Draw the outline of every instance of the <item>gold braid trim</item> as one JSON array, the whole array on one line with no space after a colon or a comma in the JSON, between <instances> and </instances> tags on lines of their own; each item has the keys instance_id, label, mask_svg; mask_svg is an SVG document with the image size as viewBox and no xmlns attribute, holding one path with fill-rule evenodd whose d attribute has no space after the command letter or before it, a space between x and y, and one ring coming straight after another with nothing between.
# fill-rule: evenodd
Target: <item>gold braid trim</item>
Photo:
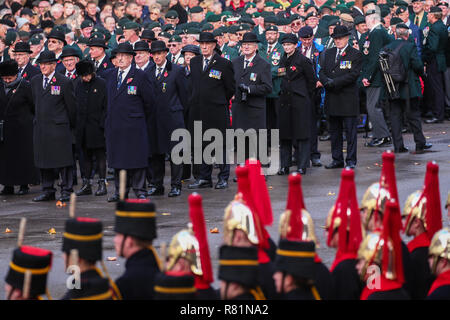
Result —
<instances>
[{"instance_id":1,"label":"gold braid trim","mask_svg":"<svg viewBox=\"0 0 450 320\"><path fill-rule=\"evenodd\" d=\"M312 286L311 289L311 291L316 301L317 300L322 300L315 286Z\"/></svg>"}]
</instances>

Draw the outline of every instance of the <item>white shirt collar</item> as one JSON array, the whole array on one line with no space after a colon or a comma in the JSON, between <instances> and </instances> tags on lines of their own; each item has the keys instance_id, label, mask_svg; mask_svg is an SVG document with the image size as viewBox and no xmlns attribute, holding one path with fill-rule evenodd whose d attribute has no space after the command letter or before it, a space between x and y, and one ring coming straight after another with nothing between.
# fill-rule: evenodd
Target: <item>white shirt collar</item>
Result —
<instances>
[{"instance_id":1,"label":"white shirt collar","mask_svg":"<svg viewBox=\"0 0 450 320\"><path fill-rule=\"evenodd\" d=\"M148 62L141 67L140 68L137 64L136 66L138 69L143 70L144 70L148 67L150 60Z\"/></svg>"},{"instance_id":2,"label":"white shirt collar","mask_svg":"<svg viewBox=\"0 0 450 320\"><path fill-rule=\"evenodd\" d=\"M130 66L123 70L122 79L123 82L124 80L127 76L127 74L128 74L130 70L132 65L130 63ZM120 68L118 71L118 76L119 74L119 73L121 70Z\"/></svg>"},{"instance_id":3,"label":"white shirt collar","mask_svg":"<svg viewBox=\"0 0 450 320\"><path fill-rule=\"evenodd\" d=\"M245 57L244 55L244 60L247 60L250 64L256 56L256 52L252 57L248 59L246 58Z\"/></svg>"},{"instance_id":4,"label":"white shirt collar","mask_svg":"<svg viewBox=\"0 0 450 320\"><path fill-rule=\"evenodd\" d=\"M358 7L356 6L352 7L356 9L360 12L360 13L364 15L363 11Z\"/></svg>"},{"instance_id":5,"label":"white shirt collar","mask_svg":"<svg viewBox=\"0 0 450 320\"><path fill-rule=\"evenodd\" d=\"M337 49L337 52L340 52L341 54L345 51L348 46L348 42L347 45L342 49Z\"/></svg>"},{"instance_id":6,"label":"white shirt collar","mask_svg":"<svg viewBox=\"0 0 450 320\"><path fill-rule=\"evenodd\" d=\"M76 73L76 69L72 70L73 71L70 71L66 69L66 71L65 75L68 76L66 75L70 72L72 75Z\"/></svg>"},{"instance_id":7,"label":"white shirt collar","mask_svg":"<svg viewBox=\"0 0 450 320\"><path fill-rule=\"evenodd\" d=\"M54 72L50 74L47 78L49 79L47 85L49 85L49 83L53 80L51 80L54 76L55 75L55 71L52 71ZM44 74L42 79L43 87L45 83L45 79L46 77Z\"/></svg>"},{"instance_id":8,"label":"white shirt collar","mask_svg":"<svg viewBox=\"0 0 450 320\"><path fill-rule=\"evenodd\" d=\"M106 54L104 54L101 59L98 60L98 65L101 65L106 56Z\"/></svg>"}]
</instances>

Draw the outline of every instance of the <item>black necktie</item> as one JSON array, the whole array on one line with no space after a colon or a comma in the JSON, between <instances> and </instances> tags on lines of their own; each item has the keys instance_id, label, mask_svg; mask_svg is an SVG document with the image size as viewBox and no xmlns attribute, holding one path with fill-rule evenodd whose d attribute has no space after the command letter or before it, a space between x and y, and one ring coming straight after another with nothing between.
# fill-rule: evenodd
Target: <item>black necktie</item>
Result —
<instances>
[{"instance_id":1,"label":"black necktie","mask_svg":"<svg viewBox=\"0 0 450 320\"><path fill-rule=\"evenodd\" d=\"M204 72L207 68L209 64L209 59L205 59L205 63L203 69Z\"/></svg>"},{"instance_id":2,"label":"black necktie","mask_svg":"<svg viewBox=\"0 0 450 320\"><path fill-rule=\"evenodd\" d=\"M45 77L44 80L44 88L45 90L48 84L49 78Z\"/></svg>"},{"instance_id":3,"label":"black necktie","mask_svg":"<svg viewBox=\"0 0 450 320\"><path fill-rule=\"evenodd\" d=\"M250 61L246 60L245 61L244 69L246 69L248 66L249 62Z\"/></svg>"},{"instance_id":4,"label":"black necktie","mask_svg":"<svg viewBox=\"0 0 450 320\"><path fill-rule=\"evenodd\" d=\"M340 59L341 55L341 50L339 49L338 48L336 57L335 62L336 62Z\"/></svg>"},{"instance_id":5,"label":"black necktie","mask_svg":"<svg viewBox=\"0 0 450 320\"><path fill-rule=\"evenodd\" d=\"M157 76L158 80L159 79L162 73L162 69L164 69L162 67L158 67Z\"/></svg>"}]
</instances>

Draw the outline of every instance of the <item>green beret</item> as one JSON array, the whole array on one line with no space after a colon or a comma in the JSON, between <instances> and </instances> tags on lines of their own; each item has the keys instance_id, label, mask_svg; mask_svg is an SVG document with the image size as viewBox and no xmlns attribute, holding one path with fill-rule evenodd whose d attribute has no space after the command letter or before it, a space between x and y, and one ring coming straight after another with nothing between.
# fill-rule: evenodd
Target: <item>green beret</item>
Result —
<instances>
[{"instance_id":1,"label":"green beret","mask_svg":"<svg viewBox=\"0 0 450 320\"><path fill-rule=\"evenodd\" d=\"M262 11L260 14L261 17L265 18L269 16L275 16L275 13L274 12L266 11Z\"/></svg>"},{"instance_id":2,"label":"green beret","mask_svg":"<svg viewBox=\"0 0 450 320\"><path fill-rule=\"evenodd\" d=\"M251 29L250 25L249 25L245 23L241 24L240 23L238 30L239 31L250 31Z\"/></svg>"},{"instance_id":3,"label":"green beret","mask_svg":"<svg viewBox=\"0 0 450 320\"><path fill-rule=\"evenodd\" d=\"M278 18L277 17L273 15L274 16L269 16L264 18L264 23L270 23L277 24L278 20Z\"/></svg>"},{"instance_id":4,"label":"green beret","mask_svg":"<svg viewBox=\"0 0 450 320\"><path fill-rule=\"evenodd\" d=\"M236 32L239 31L239 26L235 24L231 26L230 26L227 31L229 33L234 34L238 33Z\"/></svg>"},{"instance_id":5,"label":"green beret","mask_svg":"<svg viewBox=\"0 0 450 320\"><path fill-rule=\"evenodd\" d=\"M408 3L402 0L399 0L395 2L395 6L399 7L402 6L408 7Z\"/></svg>"},{"instance_id":6,"label":"green beret","mask_svg":"<svg viewBox=\"0 0 450 320\"><path fill-rule=\"evenodd\" d=\"M353 1L351 1L345 4L348 8L352 8L354 6L355 2Z\"/></svg>"},{"instance_id":7,"label":"green beret","mask_svg":"<svg viewBox=\"0 0 450 320\"><path fill-rule=\"evenodd\" d=\"M35 45L40 44L41 40L37 37L34 37L34 36L29 40L29 44L31 45Z\"/></svg>"},{"instance_id":8,"label":"green beret","mask_svg":"<svg viewBox=\"0 0 450 320\"><path fill-rule=\"evenodd\" d=\"M5 44L6 46L10 46L12 44L16 41L18 35L16 31L9 29L11 30L8 30L5 36Z\"/></svg>"},{"instance_id":9,"label":"green beret","mask_svg":"<svg viewBox=\"0 0 450 320\"><path fill-rule=\"evenodd\" d=\"M166 24L162 26L161 29L161 30L166 32L171 30L175 30L175 27L171 24Z\"/></svg>"},{"instance_id":10,"label":"green beret","mask_svg":"<svg viewBox=\"0 0 450 320\"><path fill-rule=\"evenodd\" d=\"M213 14L209 15L206 19L206 22L219 22L220 20L220 16L215 14Z\"/></svg>"},{"instance_id":11,"label":"green beret","mask_svg":"<svg viewBox=\"0 0 450 320\"><path fill-rule=\"evenodd\" d=\"M217 29L213 31L213 33L214 37L223 36L223 30L221 30Z\"/></svg>"},{"instance_id":12,"label":"green beret","mask_svg":"<svg viewBox=\"0 0 450 320\"><path fill-rule=\"evenodd\" d=\"M311 12L307 14L305 20L305 21L311 17L318 17L318 14L314 12Z\"/></svg>"},{"instance_id":13,"label":"green beret","mask_svg":"<svg viewBox=\"0 0 450 320\"><path fill-rule=\"evenodd\" d=\"M173 10L170 10L166 13L165 18L174 19L178 18L178 14L177 12Z\"/></svg>"},{"instance_id":14,"label":"green beret","mask_svg":"<svg viewBox=\"0 0 450 320\"><path fill-rule=\"evenodd\" d=\"M376 6L377 2L376 0L364 0L363 2L363 6L365 6L371 3L375 4Z\"/></svg>"},{"instance_id":15,"label":"green beret","mask_svg":"<svg viewBox=\"0 0 450 320\"><path fill-rule=\"evenodd\" d=\"M245 10L251 7L254 8L256 8L256 4L252 2L249 2L245 5L244 10Z\"/></svg>"},{"instance_id":16,"label":"green beret","mask_svg":"<svg viewBox=\"0 0 450 320\"><path fill-rule=\"evenodd\" d=\"M200 34L200 30L201 29L192 27L187 29L187 34Z\"/></svg>"},{"instance_id":17,"label":"green beret","mask_svg":"<svg viewBox=\"0 0 450 320\"><path fill-rule=\"evenodd\" d=\"M140 29L140 25L138 23L131 21L125 24L123 29L126 30L138 30Z\"/></svg>"},{"instance_id":18,"label":"green beret","mask_svg":"<svg viewBox=\"0 0 450 320\"><path fill-rule=\"evenodd\" d=\"M355 17L354 20L354 25L358 25L364 23L365 23L365 17L361 15L359 15Z\"/></svg>"},{"instance_id":19,"label":"green beret","mask_svg":"<svg viewBox=\"0 0 450 320\"><path fill-rule=\"evenodd\" d=\"M201 32L208 31L212 31L214 30L214 26L213 25L209 23L205 23L200 29Z\"/></svg>"},{"instance_id":20,"label":"green beret","mask_svg":"<svg viewBox=\"0 0 450 320\"><path fill-rule=\"evenodd\" d=\"M285 26L290 24L291 22L289 18L285 18L281 17L282 18L278 18L277 23L278 26Z\"/></svg>"},{"instance_id":21,"label":"green beret","mask_svg":"<svg viewBox=\"0 0 450 320\"><path fill-rule=\"evenodd\" d=\"M160 32L159 35L161 37L163 37L169 39L173 36L169 33L167 32Z\"/></svg>"},{"instance_id":22,"label":"green beret","mask_svg":"<svg viewBox=\"0 0 450 320\"><path fill-rule=\"evenodd\" d=\"M300 0L293 0L289 8L293 8L297 7L300 3Z\"/></svg>"},{"instance_id":23,"label":"green beret","mask_svg":"<svg viewBox=\"0 0 450 320\"><path fill-rule=\"evenodd\" d=\"M182 40L181 37L177 35L173 35L169 40L169 42L180 42L181 44Z\"/></svg>"},{"instance_id":24,"label":"green beret","mask_svg":"<svg viewBox=\"0 0 450 320\"><path fill-rule=\"evenodd\" d=\"M275 5L275 3L270 1L265 3L265 7L274 7Z\"/></svg>"},{"instance_id":25,"label":"green beret","mask_svg":"<svg viewBox=\"0 0 450 320\"><path fill-rule=\"evenodd\" d=\"M81 29L87 28L88 27L92 27L94 26L94 22L93 21L89 19L85 19L81 24Z\"/></svg>"},{"instance_id":26,"label":"green beret","mask_svg":"<svg viewBox=\"0 0 450 320\"><path fill-rule=\"evenodd\" d=\"M253 17L251 18L257 18L261 16L262 15L258 12L254 12L251 16Z\"/></svg>"},{"instance_id":27,"label":"green beret","mask_svg":"<svg viewBox=\"0 0 450 320\"><path fill-rule=\"evenodd\" d=\"M105 37L105 35L103 33L99 32L95 32L91 34L90 39L99 39L106 40Z\"/></svg>"},{"instance_id":28,"label":"green beret","mask_svg":"<svg viewBox=\"0 0 450 320\"><path fill-rule=\"evenodd\" d=\"M148 29L152 30L153 29L159 27L161 27L161 24L158 22L152 22L154 23L150 23L147 28Z\"/></svg>"},{"instance_id":29,"label":"green beret","mask_svg":"<svg viewBox=\"0 0 450 320\"><path fill-rule=\"evenodd\" d=\"M190 13L201 13L203 12L203 8L199 6L196 6L190 9Z\"/></svg>"},{"instance_id":30,"label":"green beret","mask_svg":"<svg viewBox=\"0 0 450 320\"><path fill-rule=\"evenodd\" d=\"M89 42L89 39L82 36L80 36L77 41L77 43L82 44L86 44L86 46Z\"/></svg>"},{"instance_id":31,"label":"green beret","mask_svg":"<svg viewBox=\"0 0 450 320\"><path fill-rule=\"evenodd\" d=\"M266 28L266 32L269 31L274 31L278 32L278 27L274 25L271 25Z\"/></svg>"}]
</instances>

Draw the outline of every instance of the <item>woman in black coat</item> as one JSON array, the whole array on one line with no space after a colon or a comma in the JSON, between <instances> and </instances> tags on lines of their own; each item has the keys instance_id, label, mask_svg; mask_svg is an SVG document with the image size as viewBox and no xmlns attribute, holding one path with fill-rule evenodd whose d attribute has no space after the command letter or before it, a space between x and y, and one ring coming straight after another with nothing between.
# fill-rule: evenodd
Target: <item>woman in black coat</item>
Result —
<instances>
[{"instance_id":1,"label":"woman in black coat","mask_svg":"<svg viewBox=\"0 0 450 320\"><path fill-rule=\"evenodd\" d=\"M283 175L289 174L289 167L291 166L292 154L292 147L297 150L296 155L299 174L305 174L310 161L310 135L312 104L311 98L317 81L311 61L300 53L295 47L298 41L297 37L291 33L283 37L282 42L285 52L280 62L279 75L283 76L281 85L279 117L279 125L281 168L278 174Z\"/></svg>"},{"instance_id":2,"label":"woman in black coat","mask_svg":"<svg viewBox=\"0 0 450 320\"><path fill-rule=\"evenodd\" d=\"M2 80L0 82L0 184L5 186L1 193L3 195L14 194L14 185L20 185L19 195L23 195L29 192L28 184L37 184L39 180L38 172L34 165L33 158L33 127L34 107L30 83L19 76L17 62L13 60L9 60L0 64L0 76Z\"/></svg>"},{"instance_id":3,"label":"woman in black coat","mask_svg":"<svg viewBox=\"0 0 450 320\"><path fill-rule=\"evenodd\" d=\"M97 171L99 176L98 185L98 189L95 195L99 196L107 194L106 184L105 180L106 176L106 149L104 129L107 103L106 82L101 78L97 77L95 73L94 65L91 61L83 60L76 64L77 73L79 77L74 84L74 91L77 98L76 142L83 155L83 162L81 171L83 180L83 187L76 193L78 196L92 194L92 191L90 178L94 164L94 159L97 166Z\"/></svg>"}]
</instances>

